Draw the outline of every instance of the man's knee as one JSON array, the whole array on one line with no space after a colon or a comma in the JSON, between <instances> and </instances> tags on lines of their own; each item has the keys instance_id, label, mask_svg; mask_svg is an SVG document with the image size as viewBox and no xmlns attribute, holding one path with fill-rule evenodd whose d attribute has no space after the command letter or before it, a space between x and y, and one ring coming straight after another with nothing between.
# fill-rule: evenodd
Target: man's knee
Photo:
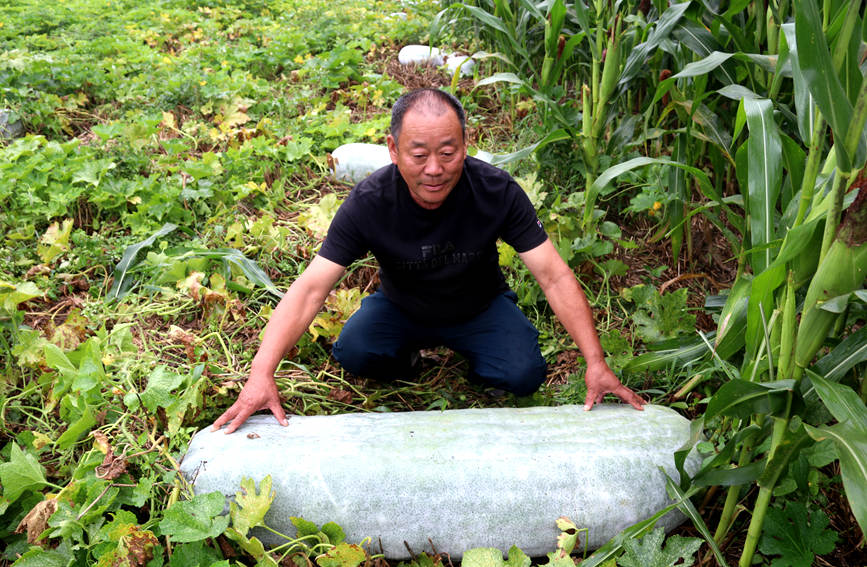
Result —
<instances>
[{"instance_id":1,"label":"man's knee","mask_svg":"<svg viewBox=\"0 0 867 567\"><path fill-rule=\"evenodd\" d=\"M481 364L471 368L471 379L489 386L507 391L518 396L523 396L531 394L537 390L546 379L547 365L539 352L536 356L527 356L514 359L510 361L500 361L496 364Z\"/></svg>"},{"instance_id":2,"label":"man's knee","mask_svg":"<svg viewBox=\"0 0 867 567\"><path fill-rule=\"evenodd\" d=\"M523 396L531 394L539 388L546 378L547 365L540 355L538 360L531 361L527 361L514 367L505 378L508 386L506 390L518 396Z\"/></svg>"},{"instance_id":3,"label":"man's knee","mask_svg":"<svg viewBox=\"0 0 867 567\"><path fill-rule=\"evenodd\" d=\"M376 350L376 345L364 340L356 340L355 336L347 339L342 334L332 347L332 355L343 369L355 375L387 381L409 377L411 370L410 356L392 352L386 349Z\"/></svg>"}]
</instances>

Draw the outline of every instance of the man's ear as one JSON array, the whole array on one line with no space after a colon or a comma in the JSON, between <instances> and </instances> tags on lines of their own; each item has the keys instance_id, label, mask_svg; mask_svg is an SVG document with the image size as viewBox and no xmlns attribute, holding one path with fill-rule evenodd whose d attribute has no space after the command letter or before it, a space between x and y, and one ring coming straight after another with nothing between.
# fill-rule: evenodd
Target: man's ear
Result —
<instances>
[{"instance_id":1,"label":"man's ear","mask_svg":"<svg viewBox=\"0 0 867 567\"><path fill-rule=\"evenodd\" d=\"M390 133L387 137L387 144L391 160L393 164L398 165L398 152L397 145L395 140Z\"/></svg>"}]
</instances>

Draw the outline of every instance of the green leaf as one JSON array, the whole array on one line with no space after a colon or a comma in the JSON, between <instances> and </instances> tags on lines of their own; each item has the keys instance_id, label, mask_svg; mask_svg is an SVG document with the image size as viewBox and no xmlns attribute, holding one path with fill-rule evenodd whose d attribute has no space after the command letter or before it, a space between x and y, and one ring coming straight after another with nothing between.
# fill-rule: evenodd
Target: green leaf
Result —
<instances>
[{"instance_id":1,"label":"green leaf","mask_svg":"<svg viewBox=\"0 0 867 567\"><path fill-rule=\"evenodd\" d=\"M701 545L701 539L695 538L687 538L676 535L669 537L663 548L664 531L662 528L657 528L639 540L635 539L624 541L625 553L616 562L621 567L671 567L675 565L692 565L695 553Z\"/></svg>"},{"instance_id":2,"label":"green leaf","mask_svg":"<svg viewBox=\"0 0 867 567\"><path fill-rule=\"evenodd\" d=\"M817 441L828 439L834 440L838 452L845 493L853 513L862 531L867 531L867 433L847 421L833 426L816 428L809 426L805 426L809 434Z\"/></svg>"},{"instance_id":3,"label":"green leaf","mask_svg":"<svg viewBox=\"0 0 867 567\"><path fill-rule=\"evenodd\" d=\"M90 406L85 403L85 409L81 416L71 423L63 433L58 438L56 442L59 449L65 450L71 447L92 429L98 423Z\"/></svg>"},{"instance_id":4,"label":"green leaf","mask_svg":"<svg viewBox=\"0 0 867 567\"><path fill-rule=\"evenodd\" d=\"M126 248L120 262L116 265L113 275L114 281L107 295L107 299L118 299L125 296L132 284L129 274L130 269L136 264L139 253L151 247L157 239L174 231L178 226L174 224L166 223L157 231L149 237Z\"/></svg>"},{"instance_id":5,"label":"green leaf","mask_svg":"<svg viewBox=\"0 0 867 567\"><path fill-rule=\"evenodd\" d=\"M228 526L230 519L228 515L221 515L225 509L226 498L220 491L211 493L195 495L192 500L184 501L177 501L166 510L163 520L158 524L163 534L171 536L172 540L180 543L196 541L218 536L224 532Z\"/></svg>"},{"instance_id":6,"label":"green leaf","mask_svg":"<svg viewBox=\"0 0 867 567\"><path fill-rule=\"evenodd\" d=\"M863 327L848 336L827 355L822 358L814 365L813 370L827 380L834 382L838 381L851 369L858 364L867 360L867 327Z\"/></svg>"},{"instance_id":7,"label":"green leaf","mask_svg":"<svg viewBox=\"0 0 867 567\"><path fill-rule=\"evenodd\" d=\"M329 522L322 526L320 531L328 537L328 541L333 545L337 545L341 543L345 540L346 536L342 528L337 523Z\"/></svg>"},{"instance_id":8,"label":"green leaf","mask_svg":"<svg viewBox=\"0 0 867 567\"><path fill-rule=\"evenodd\" d=\"M264 517L270 508L275 496L272 490L272 480L270 474L261 481L259 486L260 490L257 493L255 482L252 478L244 478L241 482L241 490L236 493L234 501L230 504L230 514L232 522L232 526L245 536L251 528L263 525Z\"/></svg>"},{"instance_id":9,"label":"green leaf","mask_svg":"<svg viewBox=\"0 0 867 567\"><path fill-rule=\"evenodd\" d=\"M32 282L25 282L14 284L0 280L0 302L2 302L2 307L6 312L11 313L16 311L19 304L38 297L41 297L45 294Z\"/></svg>"},{"instance_id":10,"label":"green leaf","mask_svg":"<svg viewBox=\"0 0 867 567\"><path fill-rule=\"evenodd\" d=\"M660 158L638 157L610 167L601 173L593 182L592 188L597 191L602 192L605 187L614 179L620 175L637 168L655 164L672 166L682 169L693 176L693 181L698 183L706 195L714 195L715 191L706 173L699 168L665 158Z\"/></svg>"},{"instance_id":11,"label":"green leaf","mask_svg":"<svg viewBox=\"0 0 867 567\"><path fill-rule=\"evenodd\" d=\"M476 86L476 88L501 82L506 82L514 84L523 85L527 82L514 73L508 72L499 72L484 79L479 80Z\"/></svg>"},{"instance_id":12,"label":"green leaf","mask_svg":"<svg viewBox=\"0 0 867 567\"><path fill-rule=\"evenodd\" d=\"M38 490L47 484L45 477L45 470L34 456L21 450L15 442L11 446L10 461L0 464L0 482L3 488L3 498L11 503L18 499L22 493L28 490Z\"/></svg>"},{"instance_id":13,"label":"green leaf","mask_svg":"<svg viewBox=\"0 0 867 567\"><path fill-rule=\"evenodd\" d=\"M462 561L462 567L503 567L504 562L501 550L494 548L476 548L468 550L463 556Z\"/></svg>"},{"instance_id":14,"label":"green leaf","mask_svg":"<svg viewBox=\"0 0 867 567\"><path fill-rule=\"evenodd\" d=\"M174 402L176 397L173 391L181 385L185 381L184 377L172 372L164 365L160 365L151 372L148 378L148 383L146 388L140 395L141 402L149 411L155 411L159 407L167 408Z\"/></svg>"},{"instance_id":15,"label":"green leaf","mask_svg":"<svg viewBox=\"0 0 867 567\"><path fill-rule=\"evenodd\" d=\"M715 393L708 404L705 418L709 419L718 415L736 417L747 420L755 414L774 415L779 415L786 411L788 394L792 391L795 382L790 380L777 381L769 383L756 383L741 379L735 379L727 382Z\"/></svg>"},{"instance_id":16,"label":"green leaf","mask_svg":"<svg viewBox=\"0 0 867 567\"><path fill-rule=\"evenodd\" d=\"M778 444L773 456L758 480L758 484L760 487L772 489L776 484L781 475L787 470L790 461L794 459L802 449L814 443L813 442L802 425L794 431L787 429L784 434L782 442Z\"/></svg>"},{"instance_id":17,"label":"green leaf","mask_svg":"<svg viewBox=\"0 0 867 567\"><path fill-rule=\"evenodd\" d=\"M842 171L848 171L851 167L853 157L846 154L843 142L846 138L853 115L853 107L834 68L831 55L822 26L822 21L816 2L796 2L795 7L795 30L797 49L801 71L808 88L821 112L830 125L834 136L836 152Z\"/></svg>"},{"instance_id":18,"label":"green leaf","mask_svg":"<svg viewBox=\"0 0 867 567\"><path fill-rule=\"evenodd\" d=\"M532 562L529 556L528 556L520 549L516 546L513 545L508 552L508 557L504 567L530 567Z\"/></svg>"},{"instance_id":19,"label":"green leaf","mask_svg":"<svg viewBox=\"0 0 867 567\"><path fill-rule=\"evenodd\" d=\"M536 151L551 143L566 140L571 137L567 131L563 129L558 129L548 134L542 139L535 143L509 154L502 154L494 155L491 161L491 165L501 166L527 157Z\"/></svg>"},{"instance_id":20,"label":"green leaf","mask_svg":"<svg viewBox=\"0 0 867 567\"><path fill-rule=\"evenodd\" d=\"M685 497L685 492L670 478L663 467L658 468L665 475L667 490L672 498L677 499L680 503L679 509L688 516L708 544L715 556L719 565L723 567L727 567L727 564L719 548L701 516L689 498ZM684 565L689 563L685 560Z\"/></svg>"},{"instance_id":21,"label":"green leaf","mask_svg":"<svg viewBox=\"0 0 867 567\"><path fill-rule=\"evenodd\" d=\"M747 142L748 154L748 196L751 244L753 248L762 248L752 255L753 272L758 274L772 263L777 250L766 246L776 239L776 205L779 198L782 180L782 144L774 118L772 101L765 99L744 99L743 103L750 135Z\"/></svg>"},{"instance_id":22,"label":"green leaf","mask_svg":"<svg viewBox=\"0 0 867 567\"><path fill-rule=\"evenodd\" d=\"M827 515L820 509L808 511L804 503L799 501L788 501L784 509L772 507L768 508L763 529L762 537L759 543L759 549L763 555L781 555L772 562L775 567L811 567L816 556L828 553L834 550L838 535L835 531L826 529L829 522Z\"/></svg>"},{"instance_id":23,"label":"green leaf","mask_svg":"<svg viewBox=\"0 0 867 567\"><path fill-rule=\"evenodd\" d=\"M631 51L624 65L618 84L623 85L633 79L645 66L645 61L669 35L671 31L690 6L691 2L672 4L661 14L645 42L637 46Z\"/></svg>"},{"instance_id":24,"label":"green leaf","mask_svg":"<svg viewBox=\"0 0 867 567\"><path fill-rule=\"evenodd\" d=\"M214 549L201 540L196 542L186 543L174 546L172 552L171 559L169 563L169 567L210 567L221 558Z\"/></svg>"},{"instance_id":25,"label":"green leaf","mask_svg":"<svg viewBox=\"0 0 867 567\"><path fill-rule=\"evenodd\" d=\"M689 63L680 71L667 80L673 79L698 76L707 74L720 66L734 55L731 53L725 53L717 51L713 51L701 60Z\"/></svg>"},{"instance_id":26,"label":"green leaf","mask_svg":"<svg viewBox=\"0 0 867 567\"><path fill-rule=\"evenodd\" d=\"M367 555L363 549L358 545L353 544L341 543L323 554L316 557L316 563L321 567L356 567L367 560Z\"/></svg>"},{"instance_id":27,"label":"green leaf","mask_svg":"<svg viewBox=\"0 0 867 567\"><path fill-rule=\"evenodd\" d=\"M319 529L316 524L299 517L290 517L290 521L295 527L297 532L296 534L296 538L302 538L308 536L319 534Z\"/></svg>"},{"instance_id":28,"label":"green leaf","mask_svg":"<svg viewBox=\"0 0 867 567\"><path fill-rule=\"evenodd\" d=\"M225 536L234 541L240 546L242 550L250 555L262 565L272 567L277 567L277 563L270 554L266 551L262 542L256 537L247 537L232 527L228 527L224 533Z\"/></svg>"},{"instance_id":29,"label":"green leaf","mask_svg":"<svg viewBox=\"0 0 867 567\"><path fill-rule=\"evenodd\" d=\"M63 253L69 250L69 239L73 226L73 219L64 219L62 226L56 222L51 224L46 230L37 247L37 253L44 264L49 264Z\"/></svg>"},{"instance_id":30,"label":"green leaf","mask_svg":"<svg viewBox=\"0 0 867 567\"><path fill-rule=\"evenodd\" d=\"M861 430L867 436L867 407L856 392L848 386L828 380L812 372L808 372L809 379L825 405L838 422L848 422L853 426Z\"/></svg>"},{"instance_id":31,"label":"green leaf","mask_svg":"<svg viewBox=\"0 0 867 567\"><path fill-rule=\"evenodd\" d=\"M12 564L13 567L67 567L70 563L72 559L69 555L57 550L47 550L37 547L33 547L25 553Z\"/></svg>"}]
</instances>

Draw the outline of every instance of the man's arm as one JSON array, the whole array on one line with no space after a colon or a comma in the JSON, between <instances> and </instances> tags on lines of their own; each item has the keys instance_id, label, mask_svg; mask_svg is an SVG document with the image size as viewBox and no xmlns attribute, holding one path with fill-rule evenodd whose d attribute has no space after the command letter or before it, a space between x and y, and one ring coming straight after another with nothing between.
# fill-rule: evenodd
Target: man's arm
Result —
<instances>
[{"instance_id":1,"label":"man's arm","mask_svg":"<svg viewBox=\"0 0 867 567\"><path fill-rule=\"evenodd\" d=\"M641 409L645 401L621 383L606 364L603 351L596 332L590 306L575 276L556 250L551 241L548 239L540 245L519 255L522 260L539 283L551 307L579 348L587 363L585 379L587 386L587 395L585 399L585 410L591 409L594 403L601 402L606 393L612 393L637 409Z\"/></svg>"},{"instance_id":2,"label":"man's arm","mask_svg":"<svg viewBox=\"0 0 867 567\"><path fill-rule=\"evenodd\" d=\"M250 374L235 403L214 422L212 429L216 430L228 422L226 433L232 433L256 411L269 409L282 425L288 425L273 375L281 360L307 329L321 308L327 296L345 272L345 267L317 255L305 270L292 284L273 312L266 327L262 342L252 362Z\"/></svg>"}]
</instances>

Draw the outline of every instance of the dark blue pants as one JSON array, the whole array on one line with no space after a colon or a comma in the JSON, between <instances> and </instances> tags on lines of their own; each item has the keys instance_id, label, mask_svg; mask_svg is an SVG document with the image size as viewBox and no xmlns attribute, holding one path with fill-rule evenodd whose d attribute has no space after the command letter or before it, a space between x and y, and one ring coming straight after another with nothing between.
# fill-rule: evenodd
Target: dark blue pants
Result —
<instances>
[{"instance_id":1,"label":"dark blue pants","mask_svg":"<svg viewBox=\"0 0 867 567\"><path fill-rule=\"evenodd\" d=\"M412 354L420 349L444 346L464 356L469 364L471 380L520 395L527 395L535 391L546 378L546 363L541 354L538 342L538 332L517 306L515 293L510 291L496 297L487 310L468 321L453 325L433 326L422 324L409 318L379 291L363 300L360 309L349 318L333 348L333 355L345 370L357 375L382 380L390 380L412 377L410 361Z\"/></svg>"}]
</instances>

